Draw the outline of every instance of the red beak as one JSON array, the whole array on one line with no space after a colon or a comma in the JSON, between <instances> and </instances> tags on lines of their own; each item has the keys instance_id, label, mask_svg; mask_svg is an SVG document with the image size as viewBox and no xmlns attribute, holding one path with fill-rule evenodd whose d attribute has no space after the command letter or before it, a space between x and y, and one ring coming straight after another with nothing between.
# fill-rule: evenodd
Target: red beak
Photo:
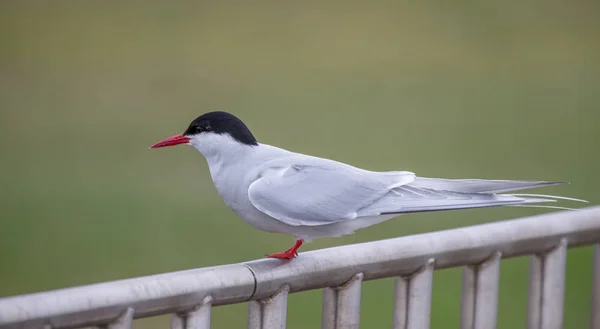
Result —
<instances>
[{"instance_id":1,"label":"red beak","mask_svg":"<svg viewBox=\"0 0 600 329\"><path fill-rule=\"evenodd\" d=\"M163 140L151 146L151 148L158 148L163 147L172 146L180 144L186 144L190 142L190 139L180 134L173 136Z\"/></svg>"}]
</instances>

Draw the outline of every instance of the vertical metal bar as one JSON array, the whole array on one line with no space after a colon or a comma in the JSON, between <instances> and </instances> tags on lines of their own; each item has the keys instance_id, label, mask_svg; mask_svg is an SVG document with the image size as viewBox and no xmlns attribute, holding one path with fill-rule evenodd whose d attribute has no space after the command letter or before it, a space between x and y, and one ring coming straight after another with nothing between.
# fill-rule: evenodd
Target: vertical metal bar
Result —
<instances>
[{"instance_id":1,"label":"vertical metal bar","mask_svg":"<svg viewBox=\"0 0 600 329\"><path fill-rule=\"evenodd\" d=\"M542 307L541 328L546 329L561 329L563 322L564 294L565 277L567 250L567 240L562 238L559 246L545 256L544 263L544 275L542 289Z\"/></svg>"},{"instance_id":2,"label":"vertical metal bar","mask_svg":"<svg viewBox=\"0 0 600 329\"><path fill-rule=\"evenodd\" d=\"M202 303L195 308L186 315L185 324L185 329L210 329L211 315L211 310L213 298L210 296L208 296L203 299Z\"/></svg>"},{"instance_id":3,"label":"vertical metal bar","mask_svg":"<svg viewBox=\"0 0 600 329\"><path fill-rule=\"evenodd\" d=\"M185 329L185 318L183 315L175 313L174 312L171 316L171 329Z\"/></svg>"},{"instance_id":4,"label":"vertical metal bar","mask_svg":"<svg viewBox=\"0 0 600 329\"><path fill-rule=\"evenodd\" d=\"M360 325L360 308L361 286L363 275L362 273L358 273L341 286L333 288L325 288L323 295L323 304L322 329L358 329Z\"/></svg>"},{"instance_id":5,"label":"vertical metal bar","mask_svg":"<svg viewBox=\"0 0 600 329\"><path fill-rule=\"evenodd\" d=\"M213 300L211 296L206 296L201 303L188 312L184 314L175 313L171 315L171 329L210 329L211 312L212 302Z\"/></svg>"},{"instance_id":6,"label":"vertical metal bar","mask_svg":"<svg viewBox=\"0 0 600 329\"><path fill-rule=\"evenodd\" d=\"M405 329L407 324L406 319L407 321L408 297L409 281L403 277L397 277L395 281L394 309L393 314L393 329Z\"/></svg>"},{"instance_id":7,"label":"vertical metal bar","mask_svg":"<svg viewBox=\"0 0 600 329\"><path fill-rule=\"evenodd\" d=\"M529 270L528 299L527 329L540 329L541 307L542 283L543 261L542 256L538 255L532 255L530 259Z\"/></svg>"},{"instance_id":8,"label":"vertical metal bar","mask_svg":"<svg viewBox=\"0 0 600 329\"><path fill-rule=\"evenodd\" d=\"M500 267L501 253L497 252L488 260L478 266L477 283L475 301L475 308L474 329L492 329L496 328L497 320L499 283L500 279Z\"/></svg>"},{"instance_id":9,"label":"vertical metal bar","mask_svg":"<svg viewBox=\"0 0 600 329\"><path fill-rule=\"evenodd\" d=\"M337 292L334 288L327 287L323 289L323 294L322 317L322 326L321 324L322 329L335 329L336 308Z\"/></svg>"},{"instance_id":10,"label":"vertical metal bar","mask_svg":"<svg viewBox=\"0 0 600 329\"><path fill-rule=\"evenodd\" d=\"M352 279L339 288L337 296L336 317L336 329L358 329L360 325L360 313L361 291L361 287L363 276L362 272L354 275Z\"/></svg>"},{"instance_id":11,"label":"vertical metal bar","mask_svg":"<svg viewBox=\"0 0 600 329\"><path fill-rule=\"evenodd\" d=\"M428 329L430 326L431 300L433 275L435 261L431 258L424 267L410 278L409 286L407 311L407 329Z\"/></svg>"},{"instance_id":12,"label":"vertical metal bar","mask_svg":"<svg viewBox=\"0 0 600 329\"><path fill-rule=\"evenodd\" d=\"M286 329L287 300L288 301L289 286L285 285L273 296L263 301L262 320L262 328L267 329Z\"/></svg>"},{"instance_id":13,"label":"vertical metal bar","mask_svg":"<svg viewBox=\"0 0 600 329\"><path fill-rule=\"evenodd\" d=\"M480 264L465 267L463 271L463 289L461 303L461 329L492 329L496 327L497 317L499 276L501 253L496 252L492 257Z\"/></svg>"},{"instance_id":14,"label":"vertical metal bar","mask_svg":"<svg viewBox=\"0 0 600 329\"><path fill-rule=\"evenodd\" d=\"M261 329L262 325L262 307L260 301L249 301L248 304L248 324L247 328L250 329Z\"/></svg>"},{"instance_id":15,"label":"vertical metal bar","mask_svg":"<svg viewBox=\"0 0 600 329\"><path fill-rule=\"evenodd\" d=\"M461 307L460 329L473 329L475 313L476 291L477 279L476 281L477 270L477 266L463 266L462 283Z\"/></svg>"},{"instance_id":16,"label":"vertical metal bar","mask_svg":"<svg viewBox=\"0 0 600 329\"><path fill-rule=\"evenodd\" d=\"M286 325L287 304L289 289L289 285L284 285L275 295L260 301L250 301L248 311L248 329L285 329Z\"/></svg>"},{"instance_id":17,"label":"vertical metal bar","mask_svg":"<svg viewBox=\"0 0 600 329\"><path fill-rule=\"evenodd\" d=\"M600 244L596 244L594 247L593 266L593 278L592 289L591 312L591 320L590 329L600 329Z\"/></svg>"},{"instance_id":18,"label":"vertical metal bar","mask_svg":"<svg viewBox=\"0 0 600 329\"><path fill-rule=\"evenodd\" d=\"M134 312L133 308L128 308L116 321L108 325L108 329L129 329L131 328Z\"/></svg>"},{"instance_id":19,"label":"vertical metal bar","mask_svg":"<svg viewBox=\"0 0 600 329\"><path fill-rule=\"evenodd\" d=\"M529 312L528 317L528 329L562 329L564 300L564 289L567 248L567 240L563 238L555 249L543 255L532 257L530 264Z\"/></svg>"}]
</instances>

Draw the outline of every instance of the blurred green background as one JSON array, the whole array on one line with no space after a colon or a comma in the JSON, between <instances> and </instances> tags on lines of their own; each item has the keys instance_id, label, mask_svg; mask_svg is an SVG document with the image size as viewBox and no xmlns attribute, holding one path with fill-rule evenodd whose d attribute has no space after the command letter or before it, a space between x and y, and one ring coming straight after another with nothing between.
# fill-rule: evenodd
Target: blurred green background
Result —
<instances>
[{"instance_id":1,"label":"blurred green background","mask_svg":"<svg viewBox=\"0 0 600 329\"><path fill-rule=\"evenodd\" d=\"M246 261L289 248L294 238L256 231L227 209L213 188L204 158L190 147L148 150L152 143L184 130L191 119L214 108L233 112L246 122L260 141L301 152L330 158L373 170L407 170L429 177L566 180L572 184L535 191L587 199L594 204L600 200L598 154L600 107L600 3L596 1L489 1L363 2L260 1L256 2L66 1L0 1L0 296L4 296L213 265ZM302 247L303 251L549 212L537 209L499 208L403 216L339 239L321 239ZM571 249L568 259L565 328L583 328L588 324L591 280L591 248ZM527 258L503 261L498 328L524 328L526 312ZM432 328L455 328L459 324L460 268L435 272ZM365 329L391 326L392 280L381 280L364 284L361 322ZM292 295L288 312L289 328L317 328L320 324L320 291ZM216 308L213 318L214 328L244 327L246 304ZM137 321L135 328L166 328L168 316Z\"/></svg>"}]
</instances>

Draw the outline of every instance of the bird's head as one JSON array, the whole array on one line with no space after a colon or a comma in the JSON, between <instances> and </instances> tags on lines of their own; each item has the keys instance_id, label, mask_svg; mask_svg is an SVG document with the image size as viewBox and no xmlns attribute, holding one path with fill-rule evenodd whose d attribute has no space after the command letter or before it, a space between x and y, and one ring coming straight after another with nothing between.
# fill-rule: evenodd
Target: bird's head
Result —
<instances>
[{"instance_id":1,"label":"bird's head","mask_svg":"<svg viewBox=\"0 0 600 329\"><path fill-rule=\"evenodd\" d=\"M255 138L246 125L237 117L229 113L221 111L215 111L204 114L193 120L185 131L181 134L176 135L163 140L151 146L151 148L157 148L182 144L190 145L194 147L204 155L208 156L212 153L217 152L223 149L228 149L239 146L257 146L258 144Z\"/></svg>"}]
</instances>

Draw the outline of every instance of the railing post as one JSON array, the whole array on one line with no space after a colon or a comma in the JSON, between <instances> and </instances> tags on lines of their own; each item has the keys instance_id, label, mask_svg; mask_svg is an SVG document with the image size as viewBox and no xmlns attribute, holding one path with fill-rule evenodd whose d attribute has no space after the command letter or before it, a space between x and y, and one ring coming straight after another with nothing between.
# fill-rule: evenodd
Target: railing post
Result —
<instances>
[{"instance_id":1,"label":"railing post","mask_svg":"<svg viewBox=\"0 0 600 329\"><path fill-rule=\"evenodd\" d=\"M461 329L492 329L496 328L497 319L498 293L500 273L500 266L501 252L496 252L487 260L480 264L468 266L464 267L463 272L461 310Z\"/></svg>"},{"instance_id":2,"label":"railing post","mask_svg":"<svg viewBox=\"0 0 600 329\"><path fill-rule=\"evenodd\" d=\"M185 329L185 316L180 314L174 313L171 316L171 329Z\"/></svg>"},{"instance_id":3,"label":"railing post","mask_svg":"<svg viewBox=\"0 0 600 329\"><path fill-rule=\"evenodd\" d=\"M128 308L117 320L113 322L108 325L108 329L130 329L132 325L132 323L134 312L133 308Z\"/></svg>"},{"instance_id":4,"label":"railing post","mask_svg":"<svg viewBox=\"0 0 600 329\"><path fill-rule=\"evenodd\" d=\"M527 325L527 329L561 329L563 320L564 291L567 248L567 240L563 238L556 248L544 254L531 256L530 265L529 290L528 312Z\"/></svg>"},{"instance_id":5,"label":"railing post","mask_svg":"<svg viewBox=\"0 0 600 329\"><path fill-rule=\"evenodd\" d=\"M213 298L210 296L208 296L203 299L202 303L197 306L191 310L183 314L172 314L171 323L171 329L210 329L211 313L212 304Z\"/></svg>"},{"instance_id":6,"label":"railing post","mask_svg":"<svg viewBox=\"0 0 600 329\"><path fill-rule=\"evenodd\" d=\"M430 326L431 300L433 279L433 272L435 264L434 259L430 259L424 267L408 278L400 277L396 278L393 323L393 329L428 329Z\"/></svg>"},{"instance_id":7,"label":"railing post","mask_svg":"<svg viewBox=\"0 0 600 329\"><path fill-rule=\"evenodd\" d=\"M289 285L283 285L275 295L265 299L257 301L250 301L248 304L248 329L286 329L286 324L287 304L289 289Z\"/></svg>"},{"instance_id":8,"label":"railing post","mask_svg":"<svg viewBox=\"0 0 600 329\"><path fill-rule=\"evenodd\" d=\"M323 288L322 329L358 329L360 325L360 309L361 287L363 277L363 273L357 273L351 279L341 286L332 288Z\"/></svg>"}]
</instances>

